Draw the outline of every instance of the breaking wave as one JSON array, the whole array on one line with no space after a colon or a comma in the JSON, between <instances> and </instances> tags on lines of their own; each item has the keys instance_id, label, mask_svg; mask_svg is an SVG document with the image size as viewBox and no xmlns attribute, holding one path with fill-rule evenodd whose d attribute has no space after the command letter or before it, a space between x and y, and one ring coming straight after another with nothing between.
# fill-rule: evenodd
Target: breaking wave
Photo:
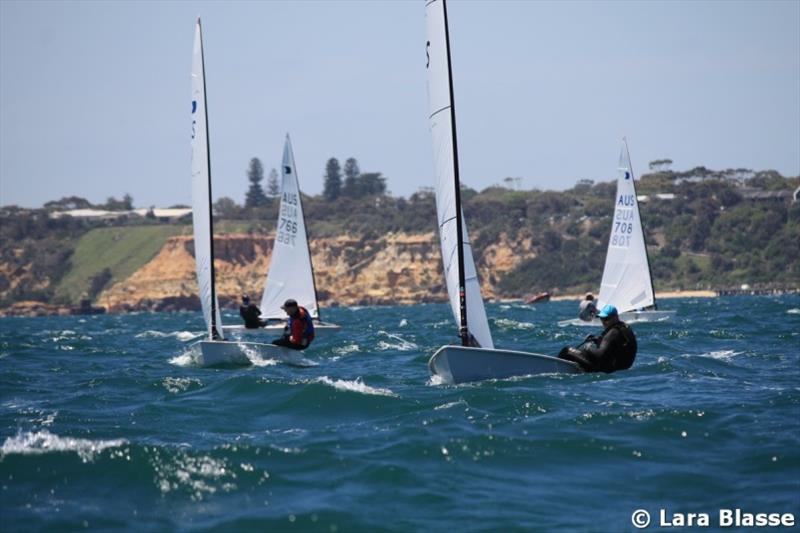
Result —
<instances>
[{"instance_id":1,"label":"breaking wave","mask_svg":"<svg viewBox=\"0 0 800 533\"><path fill-rule=\"evenodd\" d=\"M349 391L363 394L372 395L389 396L394 397L399 396L388 388L382 388L372 387L364 383L360 377L353 380L333 380L326 376L322 376L316 380L316 381L343 391Z\"/></svg>"},{"instance_id":2,"label":"breaking wave","mask_svg":"<svg viewBox=\"0 0 800 533\"><path fill-rule=\"evenodd\" d=\"M13 454L30 455L36 455L54 452L76 452L84 462L93 461L96 456L105 449L121 447L129 442L123 439L103 440L93 440L59 436L46 430L33 432L19 433L14 437L7 438L0 450L0 457Z\"/></svg>"}]
</instances>

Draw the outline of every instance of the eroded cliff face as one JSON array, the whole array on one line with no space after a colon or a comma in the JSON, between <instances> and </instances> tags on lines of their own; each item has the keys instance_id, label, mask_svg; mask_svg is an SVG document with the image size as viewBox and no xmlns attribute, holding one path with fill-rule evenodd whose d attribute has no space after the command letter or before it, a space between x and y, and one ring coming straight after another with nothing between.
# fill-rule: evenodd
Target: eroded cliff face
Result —
<instances>
[{"instance_id":1,"label":"eroded cliff face","mask_svg":"<svg viewBox=\"0 0 800 533\"><path fill-rule=\"evenodd\" d=\"M433 232L425 234L390 234L377 240L348 236L314 239L310 244L319 298L323 306L342 305L407 304L431 301L446 301L446 296L438 238ZM169 239L155 258L127 279L105 290L96 302L113 312L137 309L160 310L199 309L192 236L178 236ZM274 236L257 236L246 234L229 234L215 238L215 258L217 289L221 306L236 307L241 294L246 293L260 299L273 248ZM502 235L498 242L487 247L476 259L481 278L484 298L496 298L495 283L511 270L523 259L530 256L530 239L518 239L512 244Z\"/></svg>"}]
</instances>

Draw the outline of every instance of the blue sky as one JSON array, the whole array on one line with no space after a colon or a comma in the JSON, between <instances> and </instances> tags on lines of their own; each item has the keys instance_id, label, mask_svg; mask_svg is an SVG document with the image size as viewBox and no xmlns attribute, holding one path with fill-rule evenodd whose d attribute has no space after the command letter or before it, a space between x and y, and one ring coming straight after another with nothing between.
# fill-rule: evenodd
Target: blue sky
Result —
<instances>
[{"instance_id":1,"label":"blue sky","mask_svg":"<svg viewBox=\"0 0 800 533\"><path fill-rule=\"evenodd\" d=\"M138 206L190 203L190 67L195 18L203 17L214 194L243 202L249 158L259 157L267 169L279 164L285 132L291 132L302 189L319 194L326 159L356 157L363 171L383 171L393 194L406 195L432 183L432 158L427 123L424 1L170 2L22 2L0 1L0 205L35 206L73 193L97 202L129 192ZM462 177L464 183L480 190L509 176L522 178L523 188L565 189L580 179L609 180L614 176L621 136L628 137L635 173L642 174L650 160L671 157L675 168L773 168L786 175L800 175L800 2L598 2L452 1L448 2Z\"/></svg>"}]
</instances>

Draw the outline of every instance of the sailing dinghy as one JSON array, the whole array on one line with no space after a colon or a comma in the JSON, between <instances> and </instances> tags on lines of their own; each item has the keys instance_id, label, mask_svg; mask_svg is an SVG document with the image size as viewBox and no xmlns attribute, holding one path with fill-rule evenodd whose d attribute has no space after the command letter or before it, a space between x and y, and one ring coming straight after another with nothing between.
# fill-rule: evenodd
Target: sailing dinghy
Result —
<instances>
[{"instance_id":1,"label":"sailing dinghy","mask_svg":"<svg viewBox=\"0 0 800 533\"><path fill-rule=\"evenodd\" d=\"M494 346L482 299L471 247L461 206L455 116L446 7L445 0L430 0L426 3L428 92L429 98L429 124L432 137L436 179L435 190L440 240L447 288L452 311L458 325L462 346L442 346L430 359L428 365L431 373L446 383L459 383L524 375L559 372L576 373L583 372L577 364L546 355L518 351L496 350Z\"/></svg>"},{"instance_id":2,"label":"sailing dinghy","mask_svg":"<svg viewBox=\"0 0 800 533\"><path fill-rule=\"evenodd\" d=\"M272 345L249 342L233 342L225 340L215 282L211 179L207 108L201 23L199 18L196 27L193 51L192 76L192 207L196 271L202 310L207 329L207 338L193 344L190 348L196 362L201 366L234 365L250 364L254 358L275 359L299 366L309 366L313 364L305 359L296 351Z\"/></svg>"},{"instance_id":3,"label":"sailing dinghy","mask_svg":"<svg viewBox=\"0 0 800 533\"><path fill-rule=\"evenodd\" d=\"M614 305L618 310L621 320L627 323L665 321L675 316L675 310L658 310L654 291L636 193L632 168L626 139L623 137L619 161L615 208L597 307L599 309L608 304ZM602 326L601 321L596 318L590 322L577 319L559 321L559 325Z\"/></svg>"},{"instance_id":4,"label":"sailing dinghy","mask_svg":"<svg viewBox=\"0 0 800 533\"><path fill-rule=\"evenodd\" d=\"M282 179L280 207L271 262L266 279L260 307L263 319L269 321L264 328L248 329L242 325L225 327L225 332L236 336L259 337L270 336L274 338L282 334L287 322L287 316L280 306L289 298L296 300L299 305L307 309L314 323L315 337L340 331L341 326L321 321L314 275L293 152L290 138L287 133L284 148L282 162Z\"/></svg>"}]
</instances>

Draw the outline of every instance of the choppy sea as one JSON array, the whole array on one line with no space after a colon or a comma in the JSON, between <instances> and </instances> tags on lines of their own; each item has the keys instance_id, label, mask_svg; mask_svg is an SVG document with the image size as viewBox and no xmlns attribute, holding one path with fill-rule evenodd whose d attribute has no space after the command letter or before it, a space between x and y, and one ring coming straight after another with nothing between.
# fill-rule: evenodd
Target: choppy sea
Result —
<instances>
[{"instance_id":1,"label":"choppy sea","mask_svg":"<svg viewBox=\"0 0 800 533\"><path fill-rule=\"evenodd\" d=\"M0 319L0 529L6 531L128 530L151 531L632 531L631 513L639 508L652 513L711 513L727 508L762 513L800 512L800 296L663 300L661 307L679 311L672 322L634 325L640 352L632 370L609 375L552 375L448 386L431 381L426 361L440 345L458 340L448 305L324 309L324 319L342 324L342 333L317 340L307 355L318 365L300 369L264 359L249 367L214 369L196 367L186 352L191 339L204 331L200 313ZM555 354L563 345L578 343L590 331L555 324L576 314L575 302L553 302L539 305L491 304L487 308L496 346Z\"/></svg>"}]
</instances>

